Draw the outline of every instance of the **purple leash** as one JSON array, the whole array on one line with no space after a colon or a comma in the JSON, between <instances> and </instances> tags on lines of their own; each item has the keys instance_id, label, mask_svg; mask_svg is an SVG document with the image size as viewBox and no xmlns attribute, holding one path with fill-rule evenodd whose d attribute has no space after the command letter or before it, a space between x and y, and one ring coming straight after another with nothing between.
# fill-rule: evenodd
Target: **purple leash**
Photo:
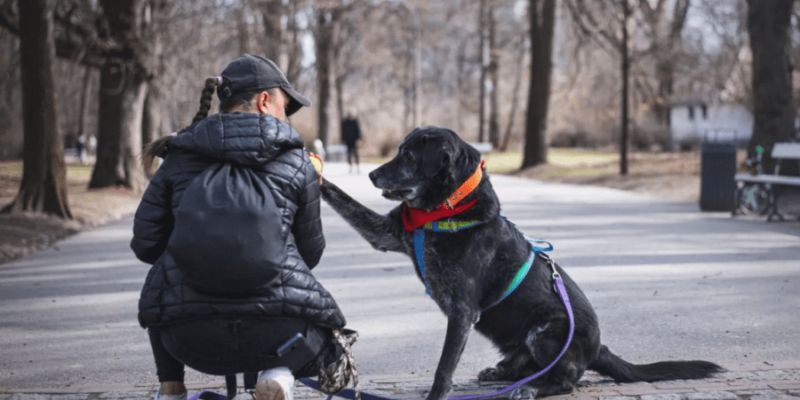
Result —
<instances>
[{"instance_id":1,"label":"purple leash","mask_svg":"<svg viewBox=\"0 0 800 400\"><path fill-rule=\"evenodd\" d=\"M198 400L202 398L204 400L225 400L229 399L226 396L212 392L208 391L206 391L196 394L189 399L192 400Z\"/></svg>"},{"instance_id":2,"label":"purple leash","mask_svg":"<svg viewBox=\"0 0 800 400\"><path fill-rule=\"evenodd\" d=\"M530 376L516 382L502 389L492 393L449 397L448 400L464 400L485 399L494 398L512 391L542 376L551 370L565 354L570 345L574 335L574 315L570 300L561 275L557 271L552 259L544 253L540 253L545 259L553 271L552 276L554 289L559 296L566 310L569 321L569 331L567 339L561 351L555 359L542 370Z\"/></svg>"},{"instance_id":3,"label":"purple leash","mask_svg":"<svg viewBox=\"0 0 800 400\"><path fill-rule=\"evenodd\" d=\"M518 381L504 388L494 392L483 394L468 395L449 397L448 400L467 400L488 399L495 398L510 392L527 384L532 381L541 377L552 369L561 359L565 355L573 339L575 326L573 308L561 275L556 269L555 265L551 258L544 253L539 253L546 261L552 270L552 277L554 289L558 295L566 310L569 322L569 330L567 339L562 349L556 358L542 370L532 375ZM203 400L226 400L227 397L211 392L202 392L191 397L190 400L198 400L202 397ZM368 394L362 392L362 399L389 400L388 398ZM318 387L313 380L302 379L300 381L308 386L318 390ZM339 396L352 399L352 393L343 393Z\"/></svg>"}]
</instances>

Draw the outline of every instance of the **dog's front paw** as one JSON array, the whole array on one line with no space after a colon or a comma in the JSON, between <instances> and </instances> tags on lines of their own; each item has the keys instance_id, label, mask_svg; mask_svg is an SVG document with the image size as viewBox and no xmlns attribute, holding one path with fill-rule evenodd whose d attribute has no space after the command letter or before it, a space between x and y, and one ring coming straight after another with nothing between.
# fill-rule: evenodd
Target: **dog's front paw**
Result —
<instances>
[{"instance_id":1,"label":"dog's front paw","mask_svg":"<svg viewBox=\"0 0 800 400\"><path fill-rule=\"evenodd\" d=\"M527 386L522 386L512 391L508 398L510 400L532 400L536 398L537 393L537 389Z\"/></svg>"},{"instance_id":2,"label":"dog's front paw","mask_svg":"<svg viewBox=\"0 0 800 400\"><path fill-rule=\"evenodd\" d=\"M490 367L481 371L478 375L478 379L480 382L491 381L498 381L502 380L500 375L500 371L496 368Z\"/></svg>"}]
</instances>

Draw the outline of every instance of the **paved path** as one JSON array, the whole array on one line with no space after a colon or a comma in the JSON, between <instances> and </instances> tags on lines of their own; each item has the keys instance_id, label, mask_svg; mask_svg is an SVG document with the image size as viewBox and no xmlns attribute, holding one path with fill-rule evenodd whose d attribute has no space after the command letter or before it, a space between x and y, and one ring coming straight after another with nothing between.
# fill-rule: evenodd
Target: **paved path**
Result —
<instances>
[{"instance_id":1,"label":"paved path","mask_svg":"<svg viewBox=\"0 0 800 400\"><path fill-rule=\"evenodd\" d=\"M590 385L578 391L582 397L721 391L745 398L758 395L800 395L800 224L796 222L769 224L761 220L732 219L725 213L703 214L693 204L678 204L611 189L543 183L493 175L492 181L500 195L504 213L531 236L550 239L556 246L555 258L584 289L599 315L604 343L631 362L692 358L714 360L732 371L716 380L655 384L614 385L589 375ZM45 399L144 398L156 380L145 332L136 323L136 300L148 267L136 261L128 248L132 220L128 219L61 241L57 247L0 267L0 399ZM418 398L432 378L444 336L445 318L425 295L406 256L374 251L326 205L322 211L328 247L315 273L338 300L351 326L362 334L355 351L364 383L371 389L390 391L403 398ZM393 205L380 197L365 175L348 175L344 166L329 164L326 175L358 199L377 210L389 210ZM471 390L476 372L499 359L490 344L477 334L472 336L457 373L457 382ZM186 377L193 387L220 387L223 380L190 372ZM50 398L41 393L74 393Z\"/></svg>"}]
</instances>

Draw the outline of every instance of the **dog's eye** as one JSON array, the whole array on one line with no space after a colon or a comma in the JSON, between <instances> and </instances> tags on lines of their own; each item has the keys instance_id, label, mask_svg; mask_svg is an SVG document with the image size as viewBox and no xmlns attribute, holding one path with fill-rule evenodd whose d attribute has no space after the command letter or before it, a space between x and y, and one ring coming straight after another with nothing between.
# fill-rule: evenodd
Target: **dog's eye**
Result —
<instances>
[{"instance_id":1,"label":"dog's eye","mask_svg":"<svg viewBox=\"0 0 800 400\"><path fill-rule=\"evenodd\" d=\"M413 152L405 150L401 152L401 156L406 160L410 161L414 161L415 158Z\"/></svg>"}]
</instances>

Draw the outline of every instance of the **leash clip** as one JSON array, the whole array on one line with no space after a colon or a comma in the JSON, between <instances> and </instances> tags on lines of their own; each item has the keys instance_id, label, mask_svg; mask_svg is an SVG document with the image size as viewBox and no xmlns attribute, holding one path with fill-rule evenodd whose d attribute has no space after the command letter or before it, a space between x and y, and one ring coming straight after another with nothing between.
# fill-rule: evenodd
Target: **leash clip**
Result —
<instances>
[{"instance_id":1,"label":"leash clip","mask_svg":"<svg viewBox=\"0 0 800 400\"><path fill-rule=\"evenodd\" d=\"M552 271L552 275L551 276L553 280L556 280L561 278L561 276L559 272L558 272L552 259L548 254L541 252L543 253L539 253L540 255L546 262Z\"/></svg>"}]
</instances>

